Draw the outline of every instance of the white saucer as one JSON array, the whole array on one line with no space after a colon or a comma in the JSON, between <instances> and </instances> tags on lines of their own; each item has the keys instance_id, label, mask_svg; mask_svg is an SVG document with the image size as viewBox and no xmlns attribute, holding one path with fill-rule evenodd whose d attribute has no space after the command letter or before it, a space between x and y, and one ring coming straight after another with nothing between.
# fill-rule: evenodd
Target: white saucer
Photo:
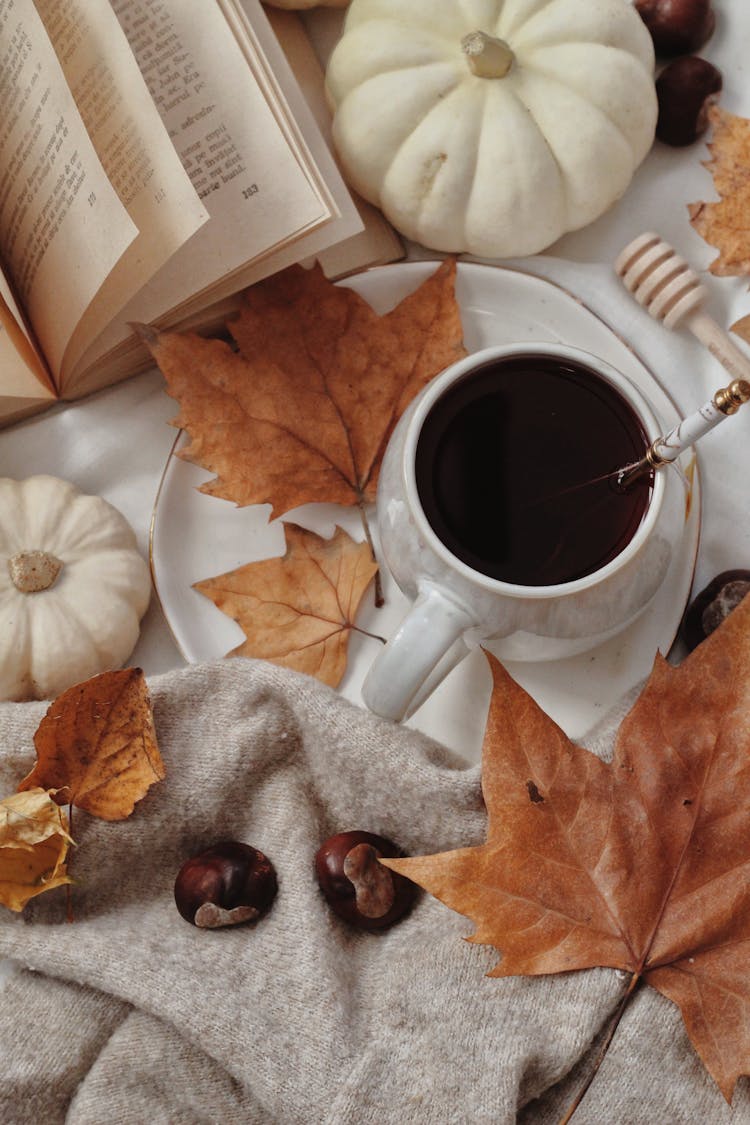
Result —
<instances>
[{"instance_id":1,"label":"white saucer","mask_svg":"<svg viewBox=\"0 0 750 1125\"><path fill-rule=\"evenodd\" d=\"M190 663L220 658L244 640L240 628L193 588L192 583L285 551L281 521L268 522L269 505L240 509L196 490L211 474L178 458L173 452L166 466L154 507L150 549L155 588L178 647ZM647 612L619 637L577 657L540 664L507 664L509 671L572 739L580 739L621 696L648 674L658 649L665 655L673 643L690 590L699 536L700 498L696 472L682 546L663 585ZM549 282L518 271L461 262L458 267L457 292L468 350L515 341L558 341L583 348L613 363L639 387L667 427L680 420L672 401L628 345L574 296ZM475 650L447 678L407 724L438 739L471 763L479 760L490 689L489 674L483 654ZM389 310L436 268L433 262L413 262L377 268L342 282L359 292L380 314ZM306 505L283 517L328 537L338 522L355 540L363 537L358 512L331 505ZM383 575L386 605L377 610L366 595L356 621L362 629L387 637L396 629L409 604L387 575ZM353 632L347 671L339 690L347 698L361 705L360 686L380 643Z\"/></svg>"}]
</instances>

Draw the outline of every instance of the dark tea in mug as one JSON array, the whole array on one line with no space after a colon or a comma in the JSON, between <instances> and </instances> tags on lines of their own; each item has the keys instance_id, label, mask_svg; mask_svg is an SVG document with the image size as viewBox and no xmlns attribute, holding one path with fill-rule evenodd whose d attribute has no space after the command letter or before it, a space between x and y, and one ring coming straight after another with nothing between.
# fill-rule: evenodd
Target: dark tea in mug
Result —
<instances>
[{"instance_id":1,"label":"dark tea in mug","mask_svg":"<svg viewBox=\"0 0 750 1125\"><path fill-rule=\"evenodd\" d=\"M621 553L637 531L649 504L654 479L648 475L624 492L616 487L617 470L641 459L650 443L637 413L614 386L584 365L566 359L532 354L487 363L453 385L435 404L423 423L416 450L416 482L420 503L433 530L449 551L473 569L499 581L528 586L545 586L571 582L597 571Z\"/></svg>"}]
</instances>

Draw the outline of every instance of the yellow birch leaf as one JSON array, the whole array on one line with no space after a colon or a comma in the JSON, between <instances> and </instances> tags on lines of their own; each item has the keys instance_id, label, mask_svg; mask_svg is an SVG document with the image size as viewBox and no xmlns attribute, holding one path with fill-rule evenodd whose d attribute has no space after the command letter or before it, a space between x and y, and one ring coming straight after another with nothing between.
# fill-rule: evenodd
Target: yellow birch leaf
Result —
<instances>
[{"instance_id":1,"label":"yellow birch leaf","mask_svg":"<svg viewBox=\"0 0 750 1125\"><path fill-rule=\"evenodd\" d=\"M74 805L104 820L122 820L132 813L135 803L145 796L150 787L166 775L158 748L147 686L141 668L102 673L67 690L51 704L34 737L38 763L19 786L19 791L39 786L60 791L58 803Z\"/></svg>"}]
</instances>

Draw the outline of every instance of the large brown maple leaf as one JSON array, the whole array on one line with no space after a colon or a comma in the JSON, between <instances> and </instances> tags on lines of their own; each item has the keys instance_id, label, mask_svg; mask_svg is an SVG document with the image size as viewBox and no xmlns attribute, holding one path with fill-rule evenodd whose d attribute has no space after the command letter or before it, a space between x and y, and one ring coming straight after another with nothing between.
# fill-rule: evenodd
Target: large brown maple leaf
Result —
<instances>
[{"instance_id":1,"label":"large brown maple leaf","mask_svg":"<svg viewBox=\"0 0 750 1125\"><path fill-rule=\"evenodd\" d=\"M489 819L487 841L483 845L426 857L385 861L477 925L471 941L494 945L503 954L491 976L536 975L600 966L631 972L631 987L641 979L678 1004L692 1043L728 1101L739 1075L750 1073L750 600L748 596L720 627L676 669L658 655L651 676L619 729L611 764L574 744L491 657L494 685L483 748L482 781Z\"/></svg>"},{"instance_id":2,"label":"large brown maple leaf","mask_svg":"<svg viewBox=\"0 0 750 1125\"><path fill-rule=\"evenodd\" d=\"M185 429L192 440L179 454L216 474L201 490L242 505L270 502L275 516L312 501L354 505L374 500L382 453L397 419L417 392L438 372L464 355L459 308L454 296L455 261L447 260L414 292L381 317L354 290L330 284L319 269L293 267L246 290L238 317L227 325L239 348L236 352L224 341L187 334L140 330L181 409L173 424Z\"/></svg>"}]
</instances>

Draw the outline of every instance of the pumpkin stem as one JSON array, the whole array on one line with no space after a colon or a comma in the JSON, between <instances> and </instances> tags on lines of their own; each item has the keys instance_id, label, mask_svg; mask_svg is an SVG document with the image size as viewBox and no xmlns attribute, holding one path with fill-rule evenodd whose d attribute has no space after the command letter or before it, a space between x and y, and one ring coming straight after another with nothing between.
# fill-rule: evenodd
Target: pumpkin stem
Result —
<instances>
[{"instance_id":1,"label":"pumpkin stem","mask_svg":"<svg viewBox=\"0 0 750 1125\"><path fill-rule=\"evenodd\" d=\"M8 568L12 582L20 592L29 594L46 590L53 585L64 565L60 560L50 553L40 550L33 550L20 552L8 559Z\"/></svg>"},{"instance_id":2,"label":"pumpkin stem","mask_svg":"<svg viewBox=\"0 0 750 1125\"><path fill-rule=\"evenodd\" d=\"M466 54L468 64L474 75L484 78L502 78L510 69L514 60L513 52L507 43L501 39L487 34L480 29L465 36L461 42L462 51Z\"/></svg>"}]
</instances>

